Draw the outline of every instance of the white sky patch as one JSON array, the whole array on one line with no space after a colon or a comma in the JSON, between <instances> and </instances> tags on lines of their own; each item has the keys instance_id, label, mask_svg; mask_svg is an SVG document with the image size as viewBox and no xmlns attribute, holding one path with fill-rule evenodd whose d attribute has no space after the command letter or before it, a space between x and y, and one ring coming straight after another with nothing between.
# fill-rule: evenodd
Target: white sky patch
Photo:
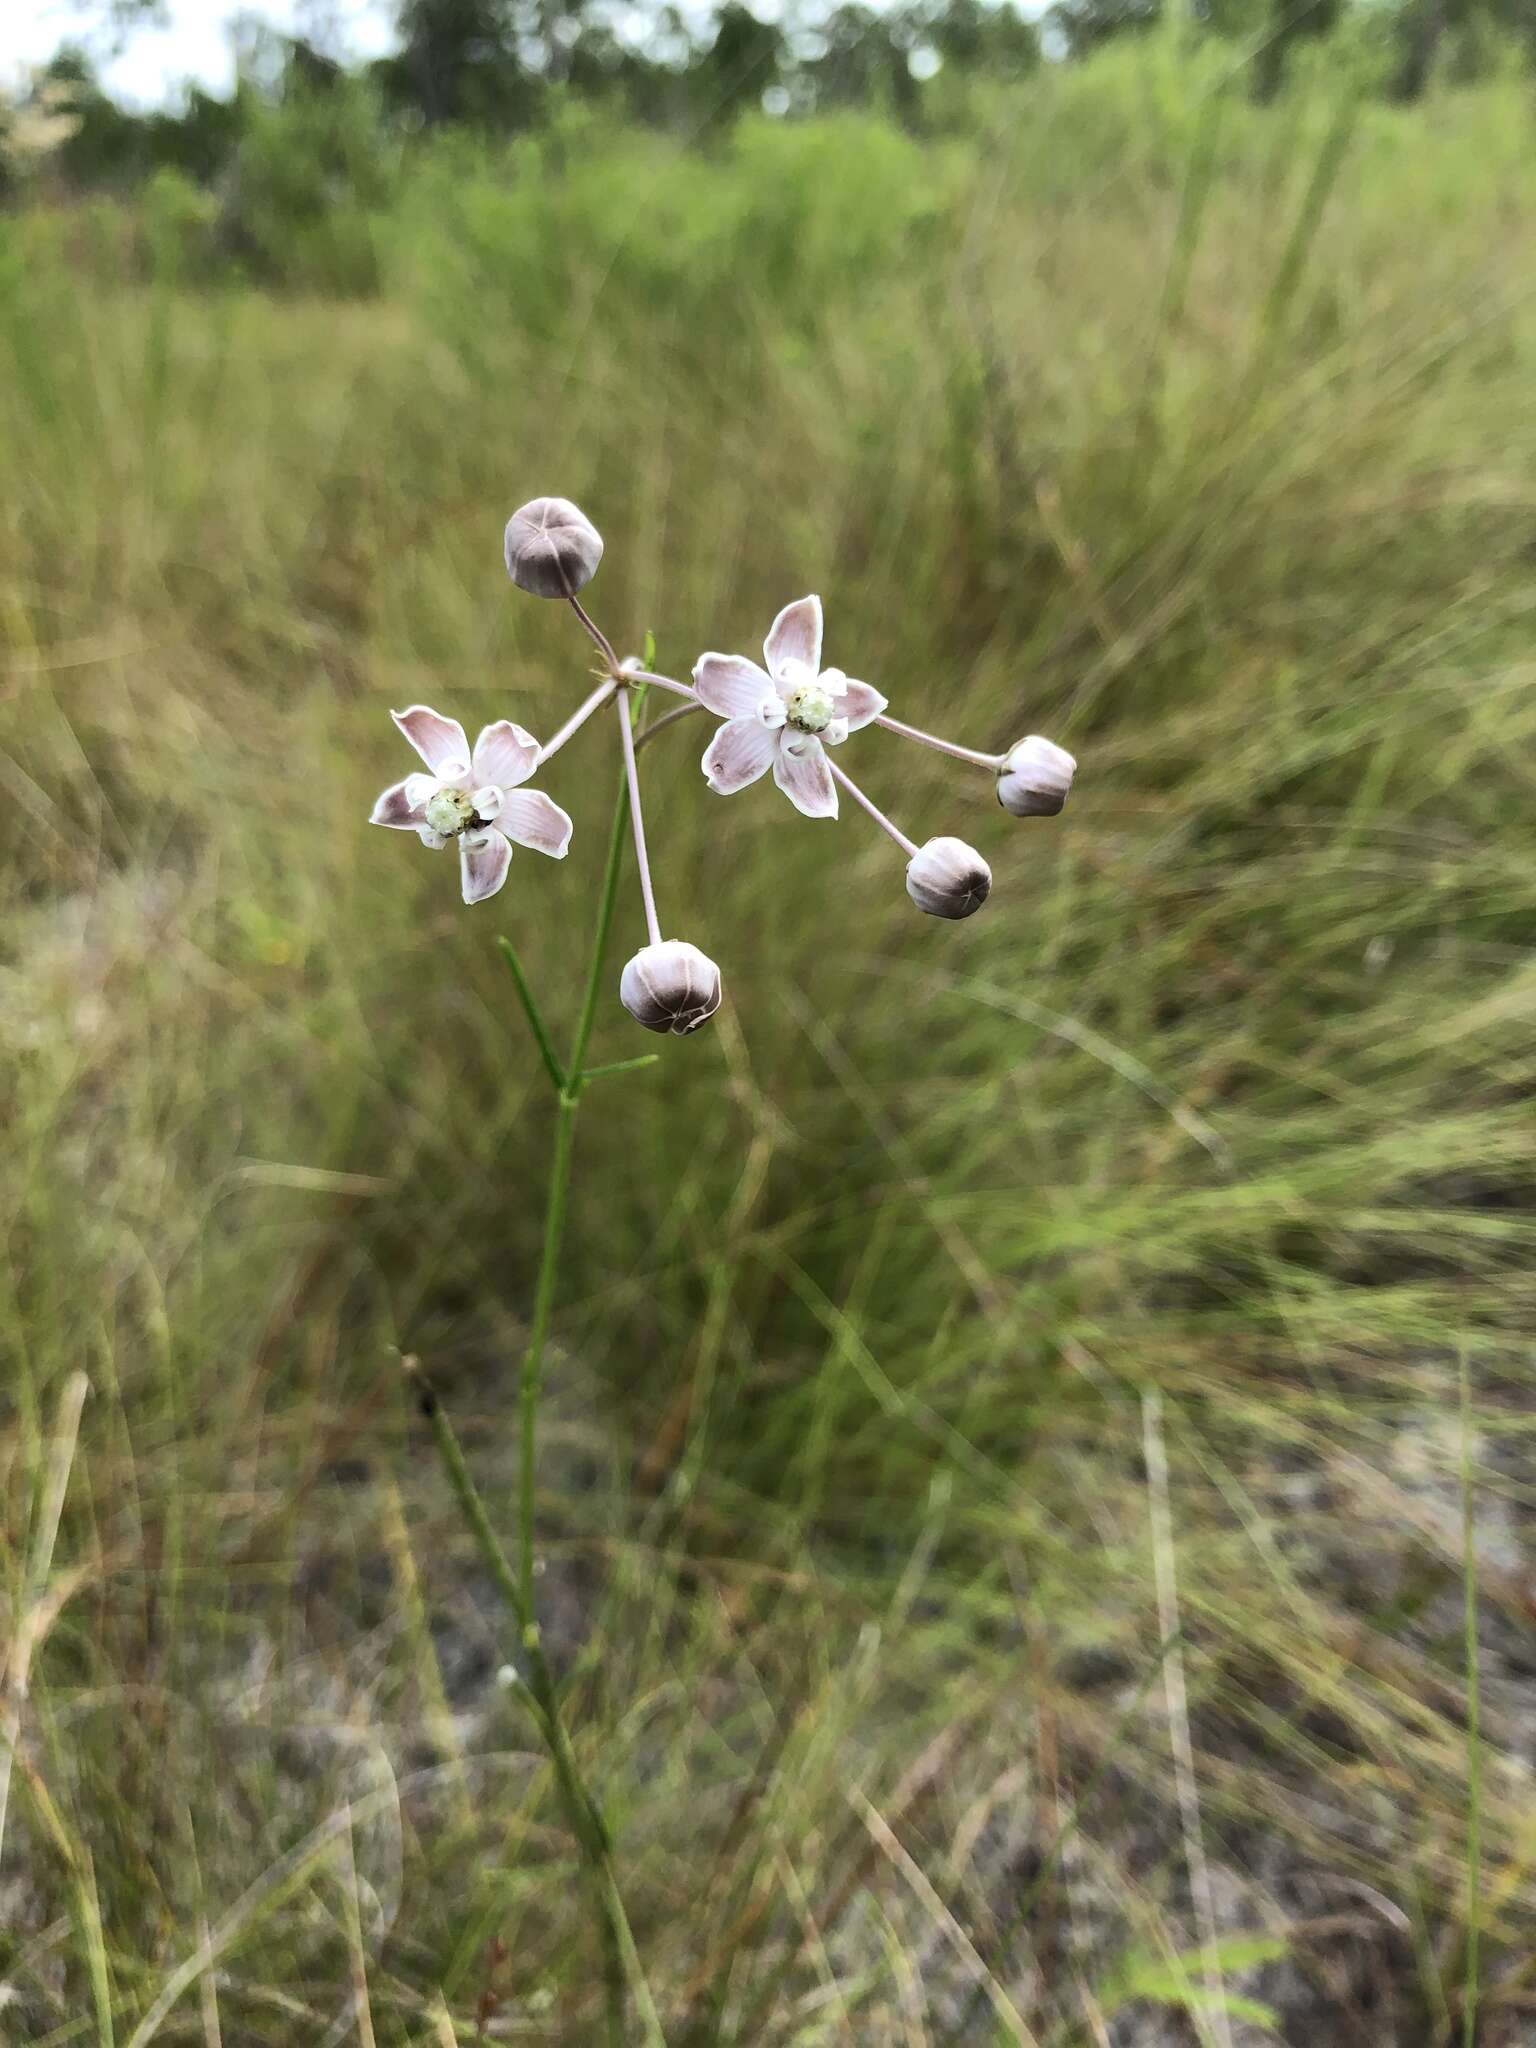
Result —
<instances>
[{"instance_id":1,"label":"white sky patch","mask_svg":"<svg viewBox=\"0 0 1536 2048\"><path fill-rule=\"evenodd\" d=\"M115 53L104 25L109 9L103 0L0 0L0 91L24 88L31 70L49 60L65 43L82 44L94 54L105 89L121 103L139 110L176 103L188 81L222 96L231 91L236 75L236 23L261 23L291 34L305 34L327 54L348 62L374 60L397 46L394 24L397 0L233 0L163 0L164 27L135 26L124 32ZM637 47L654 47L660 18L659 6L621 2L608 12L622 39ZM774 22L796 12L792 0L747 0L761 20ZM683 17L702 29L712 12L711 0L681 0ZM937 52L919 47L910 64L915 78L927 78L938 68ZM1021 13L1038 17L1046 0L1022 0ZM870 0L875 12L883 11L891 0Z\"/></svg>"},{"instance_id":2,"label":"white sky patch","mask_svg":"<svg viewBox=\"0 0 1536 2048\"><path fill-rule=\"evenodd\" d=\"M113 56L103 34L104 7L80 6L72 0L0 0L0 84L15 86L67 42L81 43L98 55L104 86L120 102L142 108L173 102L186 82L194 81L212 92L228 93L235 79L234 24L238 18L255 18L288 33L308 32L328 53L359 60L381 56L395 45L392 0L343 0L337 5L316 6L313 0L263 0L255 8L235 0L167 0L164 28L134 26L123 36L121 50Z\"/></svg>"}]
</instances>

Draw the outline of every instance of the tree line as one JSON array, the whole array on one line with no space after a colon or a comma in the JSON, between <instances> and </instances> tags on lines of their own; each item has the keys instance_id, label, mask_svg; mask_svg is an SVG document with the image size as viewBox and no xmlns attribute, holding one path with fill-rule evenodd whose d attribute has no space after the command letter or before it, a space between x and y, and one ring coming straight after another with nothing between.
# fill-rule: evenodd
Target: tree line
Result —
<instances>
[{"instance_id":1,"label":"tree line","mask_svg":"<svg viewBox=\"0 0 1536 2048\"><path fill-rule=\"evenodd\" d=\"M599 102L634 121L704 138L753 108L790 116L856 107L878 109L915 131L941 117L970 80L1018 80L1042 62L1079 60L1113 40L1168 27L1166 9L1178 5L1182 33L1246 47L1253 97L1274 98L1299 47L1335 36L1346 16L1345 0L1059 0L1037 19L1026 18L1010 0L911 0L879 10L848 0L824 14L784 23L763 19L741 0L724 0L704 26L671 4L649 12L643 40L621 31L635 16L605 0L400 0L395 52L364 66L347 68L314 40L246 28L239 83L227 98L191 85L177 107L138 113L113 102L85 48L62 48L19 107L0 108L0 143L9 117L14 138L48 115L52 172L82 188L135 182L163 167L212 185L235 158L259 108L311 104L358 93L401 137L450 124L504 135L536 128L562 98ZM1360 11L1369 6L1384 49L1378 79L1389 96L1413 100L1446 68L1472 71L1510 49L1536 56L1536 0L1355 0ZM158 0L101 0L119 32L155 15Z\"/></svg>"}]
</instances>

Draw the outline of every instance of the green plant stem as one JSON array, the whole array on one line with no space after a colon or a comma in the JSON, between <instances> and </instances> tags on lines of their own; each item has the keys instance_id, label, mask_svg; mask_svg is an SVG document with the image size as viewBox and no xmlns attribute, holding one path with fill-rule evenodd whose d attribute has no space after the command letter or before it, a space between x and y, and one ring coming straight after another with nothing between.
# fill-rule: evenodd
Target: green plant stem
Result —
<instances>
[{"instance_id":1,"label":"green plant stem","mask_svg":"<svg viewBox=\"0 0 1536 2048\"><path fill-rule=\"evenodd\" d=\"M665 2048L665 2040L640 1963L612 1866L611 1839L601 1808L586 1786L561 1716L559 1700L534 1616L520 1581L496 1536L449 1419L432 1385L417 1373L420 1403L465 1521L498 1588L516 1618L527 1663L526 1698L551 1759L561 1803L589 1870L604 1951L608 2041L611 2048L623 2048L626 1979L633 1988L652 2048Z\"/></svg>"},{"instance_id":2,"label":"green plant stem","mask_svg":"<svg viewBox=\"0 0 1536 2048\"><path fill-rule=\"evenodd\" d=\"M627 1983L642 2021L648 2048L667 2046L632 1935L613 1867L610 1836L601 1807L586 1786L561 1716L559 1696L542 1644L534 1592L538 1411L570 1189L577 1110L589 1075L584 1071L615 907L629 806L628 777L621 780L598 902L585 988L569 1061L562 1066L515 950L505 938L500 943L539 1052L556 1094L556 1124L548 1179L541 1255L520 1379L519 1544L516 1571L499 1542L444 1409L428 1382L420 1379L421 1403L463 1517L516 1623L527 1672L526 1695L551 1759L561 1802L590 1875L603 1947L608 2048L624 2048ZM651 1062L647 1055L593 1072L617 1071Z\"/></svg>"},{"instance_id":3,"label":"green plant stem","mask_svg":"<svg viewBox=\"0 0 1536 2048\"><path fill-rule=\"evenodd\" d=\"M538 1408L542 1393L544 1354L552 1312L569 1190L576 1113L584 1086L583 1064L593 1024L621 865L628 787L627 778L620 789L601 888L583 1002L569 1063L562 1068L512 948L503 941L503 951L514 974L533 1033L558 1094L553 1156L549 1174L542 1249L529 1334L522 1365L520 1391L521 1440L519 1487L519 1588L520 1624L525 1638L537 1630L533 1585L535 1553L535 1511Z\"/></svg>"},{"instance_id":4,"label":"green plant stem","mask_svg":"<svg viewBox=\"0 0 1536 2048\"><path fill-rule=\"evenodd\" d=\"M628 783L625 775L621 779L612 825L585 990L572 1050L567 1066L572 1085L579 1091L586 1052L594 1023L604 959L616 901L618 877L621 868L628 809Z\"/></svg>"},{"instance_id":5,"label":"green plant stem","mask_svg":"<svg viewBox=\"0 0 1536 2048\"><path fill-rule=\"evenodd\" d=\"M584 1084L582 1068L593 1025L622 859L628 796L627 779L620 789L598 903L585 991L570 1058L558 1087L555 1135L547 1188L543 1243L520 1385L519 1564L515 1588L509 1587L510 1571L480 1506L475 1528L484 1552L489 1542L502 1561L498 1579L516 1614L533 1693L571 1822L594 1870L605 1953L609 2039L614 2048L623 2041L625 1970L632 1957L635 1983L644 1985L611 1863L609 1838L602 1812L585 1788L567 1739L538 1624L534 1588L538 1409L542 1397L544 1356L553 1308L570 1183L576 1116ZM551 1049L546 1064L552 1075L560 1066Z\"/></svg>"},{"instance_id":6,"label":"green plant stem","mask_svg":"<svg viewBox=\"0 0 1536 2048\"><path fill-rule=\"evenodd\" d=\"M538 1407L542 1392L544 1355L558 1273L558 1260L568 1200L575 1120L580 1091L566 1087L559 1095L553 1152L548 1183L542 1251L528 1341L523 1361L520 1390L521 1442L519 1493L519 1564L520 1622L526 1648L535 1648L537 1638L534 1598L536 1456Z\"/></svg>"},{"instance_id":7,"label":"green plant stem","mask_svg":"<svg viewBox=\"0 0 1536 2048\"><path fill-rule=\"evenodd\" d=\"M1464 2048L1475 2048L1478 2028L1480 1949L1482 1830L1482 1763L1478 1573L1470 1357L1464 1346L1460 1364L1462 1529L1464 1594L1464 1648L1466 1672L1467 1809L1466 1844L1467 1898L1462 2016Z\"/></svg>"}]
</instances>

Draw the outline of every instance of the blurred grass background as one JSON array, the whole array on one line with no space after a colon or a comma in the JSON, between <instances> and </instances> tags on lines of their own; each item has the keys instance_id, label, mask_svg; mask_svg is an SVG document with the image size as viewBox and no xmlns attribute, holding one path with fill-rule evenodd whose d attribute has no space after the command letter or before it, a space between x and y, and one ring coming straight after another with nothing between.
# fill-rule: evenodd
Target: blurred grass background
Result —
<instances>
[{"instance_id":1,"label":"blurred grass background","mask_svg":"<svg viewBox=\"0 0 1536 2048\"><path fill-rule=\"evenodd\" d=\"M1528 84L1505 79L1401 109L1356 102L1319 66L1268 112L1246 106L1226 60L1147 41L999 93L976 133L916 140L872 115L742 124L707 153L572 113L507 153L454 135L424 146L387 196L320 220L321 253L284 295L190 273L181 189L0 219L0 828L4 845L4 1550L15 1628L35 1639L0 1861L0 2038L28 2043L593 2041L599 1986L570 1843L503 1666L513 1652L400 1381L402 1351L437 1377L497 1517L510 1527L514 1401L551 1112L492 942L511 933L552 1013L570 1015L618 764L602 725L541 778L579 825L563 867L524 855L493 905L465 913L450 864L363 822L404 761L387 709L416 700L549 733L587 685L571 619L508 589L500 525L536 492L574 496L608 541L591 608L624 650L650 629L672 674L707 646L753 651L780 603L820 590L830 659L885 689L895 714L989 748L1040 729L1079 754L1079 788L1053 824L1008 820L985 780L872 731L845 762L914 837L957 831L994 864L988 910L953 929L913 915L892 850L858 814L811 826L765 786L725 803L703 790L691 722L643 754L663 923L722 962L728 1006L652 1071L594 1094L582 1129L545 1438L543 1598L584 1764L613 1814L630 1916L671 2043L1520 2044L1536 2023L1531 1515L1533 725L1535 165ZM1481 1630L1484 1751L1468 1738L1468 1586ZM613 997L595 1056L645 1051ZM643 934L631 877L611 967ZM373 296L319 288L358 262Z\"/></svg>"}]
</instances>

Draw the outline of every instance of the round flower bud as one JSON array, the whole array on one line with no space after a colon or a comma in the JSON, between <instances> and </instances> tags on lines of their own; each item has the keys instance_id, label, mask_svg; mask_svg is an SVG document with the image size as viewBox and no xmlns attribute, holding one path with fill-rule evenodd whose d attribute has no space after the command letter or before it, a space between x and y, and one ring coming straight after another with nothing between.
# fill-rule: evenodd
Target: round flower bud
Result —
<instances>
[{"instance_id":1,"label":"round flower bud","mask_svg":"<svg viewBox=\"0 0 1536 2048\"><path fill-rule=\"evenodd\" d=\"M1007 812L1018 817L1057 815L1062 809L1076 769L1076 759L1063 748L1036 734L1017 742L1006 757L997 779L998 801Z\"/></svg>"},{"instance_id":2,"label":"round flower bud","mask_svg":"<svg viewBox=\"0 0 1536 2048\"><path fill-rule=\"evenodd\" d=\"M504 551L508 574L518 587L537 596L554 599L570 599L591 580L603 555L603 541L595 528L574 503L559 497L540 497L525 504L513 514L505 529Z\"/></svg>"},{"instance_id":3,"label":"round flower bud","mask_svg":"<svg viewBox=\"0 0 1536 2048\"><path fill-rule=\"evenodd\" d=\"M953 920L965 918L980 908L990 893L992 879L990 868L977 851L958 838L946 836L929 839L913 858L907 868L907 891L915 905L925 913Z\"/></svg>"},{"instance_id":4,"label":"round flower bud","mask_svg":"<svg viewBox=\"0 0 1536 2048\"><path fill-rule=\"evenodd\" d=\"M687 942L668 941L645 947L626 964L620 980L620 1000L633 1018L647 1029L684 1036L705 1023L719 1007L723 995L719 968L699 948Z\"/></svg>"}]
</instances>

